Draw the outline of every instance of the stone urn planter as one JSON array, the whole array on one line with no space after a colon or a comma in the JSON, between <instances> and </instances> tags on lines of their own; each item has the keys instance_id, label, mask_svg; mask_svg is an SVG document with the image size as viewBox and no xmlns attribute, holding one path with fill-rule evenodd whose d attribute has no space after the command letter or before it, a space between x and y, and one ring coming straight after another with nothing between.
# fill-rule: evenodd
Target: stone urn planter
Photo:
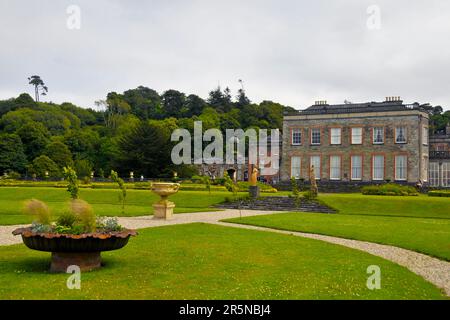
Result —
<instances>
[{"instance_id":1,"label":"stone urn planter","mask_svg":"<svg viewBox=\"0 0 450 320\"><path fill-rule=\"evenodd\" d=\"M115 232L74 235L50 233L35 233L29 228L20 228L13 231L13 235L21 235L24 243L30 249L52 253L50 271L53 272L66 272L69 266L74 265L79 266L81 271L90 271L101 267L101 252L122 249L128 242L130 237L138 234L135 230L124 230Z\"/></svg>"},{"instance_id":2,"label":"stone urn planter","mask_svg":"<svg viewBox=\"0 0 450 320\"><path fill-rule=\"evenodd\" d=\"M177 183L152 183L151 189L155 194L159 195L161 199L157 203L153 204L154 212L154 219L163 219L168 220L173 218L173 209L175 208L175 204L167 199L171 195L177 193L181 185Z\"/></svg>"}]
</instances>

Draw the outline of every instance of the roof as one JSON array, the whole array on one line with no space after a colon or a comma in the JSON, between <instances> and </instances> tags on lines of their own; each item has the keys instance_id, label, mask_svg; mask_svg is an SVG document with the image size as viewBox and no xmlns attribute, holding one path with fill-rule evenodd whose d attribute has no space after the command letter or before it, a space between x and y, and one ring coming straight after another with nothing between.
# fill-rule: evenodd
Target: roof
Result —
<instances>
[{"instance_id":1,"label":"roof","mask_svg":"<svg viewBox=\"0 0 450 320\"><path fill-rule=\"evenodd\" d=\"M326 114L339 114L354 113L377 112L397 111L414 110L423 110L418 103L406 105L400 100L396 100L398 101L374 102L361 103L335 104L336 105L320 104L314 105L304 110L298 111L295 113L290 113L285 115L303 115Z\"/></svg>"}]
</instances>

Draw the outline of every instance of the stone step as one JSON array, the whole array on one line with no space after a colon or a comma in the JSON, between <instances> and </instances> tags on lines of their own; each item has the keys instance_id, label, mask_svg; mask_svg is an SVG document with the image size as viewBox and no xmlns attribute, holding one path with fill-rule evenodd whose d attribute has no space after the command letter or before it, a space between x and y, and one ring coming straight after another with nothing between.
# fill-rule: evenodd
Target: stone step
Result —
<instances>
[{"instance_id":1,"label":"stone step","mask_svg":"<svg viewBox=\"0 0 450 320\"><path fill-rule=\"evenodd\" d=\"M252 201L248 200L226 203L216 206L220 208L237 209L245 209L267 211L295 211L306 212L329 213L337 213L334 209L319 203L315 201L307 201L302 198L299 204L294 198L286 197L264 197Z\"/></svg>"}]
</instances>

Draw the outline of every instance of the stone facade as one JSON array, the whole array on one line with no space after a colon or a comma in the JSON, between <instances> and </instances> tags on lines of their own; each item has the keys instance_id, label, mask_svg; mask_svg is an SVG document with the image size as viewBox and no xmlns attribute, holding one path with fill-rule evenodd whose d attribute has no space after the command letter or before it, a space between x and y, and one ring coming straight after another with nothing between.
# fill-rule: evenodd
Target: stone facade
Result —
<instances>
[{"instance_id":1,"label":"stone facade","mask_svg":"<svg viewBox=\"0 0 450 320\"><path fill-rule=\"evenodd\" d=\"M421 181L425 183L428 179L429 142L428 135L429 119L428 114L415 105L409 106L404 105L398 100L379 103L372 103L352 105L337 105L331 106L323 103L300 112L284 116L281 173L281 181L290 181L294 171L296 179L309 180L309 171L311 164L312 156L320 160L320 183L334 182L339 183L370 182L377 183L388 181L415 184ZM406 127L406 143L396 143L396 132L401 130ZM383 133L383 143L373 143L374 128ZM320 131L320 144L313 144L312 137L313 130L316 140ZM384 167L374 167L374 156L379 164L384 159ZM374 170L379 173L384 170L383 176L374 177ZM361 166L352 164L352 160L361 162ZM405 166L397 164L396 161L406 161ZM360 131L362 135L361 144L359 140Z\"/></svg>"}]
</instances>

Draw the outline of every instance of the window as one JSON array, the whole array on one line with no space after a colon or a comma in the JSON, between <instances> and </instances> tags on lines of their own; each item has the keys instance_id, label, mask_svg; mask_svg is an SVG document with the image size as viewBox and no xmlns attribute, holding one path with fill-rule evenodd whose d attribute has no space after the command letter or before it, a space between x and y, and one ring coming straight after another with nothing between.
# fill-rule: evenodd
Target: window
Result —
<instances>
[{"instance_id":1,"label":"window","mask_svg":"<svg viewBox=\"0 0 450 320\"><path fill-rule=\"evenodd\" d=\"M301 145L302 143L302 133L301 129L293 129L292 132L292 145Z\"/></svg>"},{"instance_id":2,"label":"window","mask_svg":"<svg viewBox=\"0 0 450 320\"><path fill-rule=\"evenodd\" d=\"M362 180L362 156L352 156L351 159L351 179L354 180Z\"/></svg>"},{"instance_id":3,"label":"window","mask_svg":"<svg viewBox=\"0 0 450 320\"><path fill-rule=\"evenodd\" d=\"M341 156L330 156L330 180L340 180L341 178Z\"/></svg>"},{"instance_id":4,"label":"window","mask_svg":"<svg viewBox=\"0 0 450 320\"><path fill-rule=\"evenodd\" d=\"M427 182L428 180L428 173L427 169L429 166L429 160L428 156L423 156L422 176L422 181Z\"/></svg>"},{"instance_id":5,"label":"window","mask_svg":"<svg viewBox=\"0 0 450 320\"><path fill-rule=\"evenodd\" d=\"M431 162L429 165L429 179L430 185L434 187L439 186L439 163L435 162Z\"/></svg>"},{"instance_id":6,"label":"window","mask_svg":"<svg viewBox=\"0 0 450 320\"><path fill-rule=\"evenodd\" d=\"M403 181L407 180L407 156L402 155L399 155L395 156L395 180L398 181Z\"/></svg>"},{"instance_id":7,"label":"window","mask_svg":"<svg viewBox=\"0 0 450 320\"><path fill-rule=\"evenodd\" d=\"M384 156L380 155L376 155L378 156L373 156L372 163L373 168L372 169L372 179L375 180L384 180L384 169L385 161Z\"/></svg>"},{"instance_id":8,"label":"window","mask_svg":"<svg viewBox=\"0 0 450 320\"><path fill-rule=\"evenodd\" d=\"M450 187L450 164L449 162L445 162L443 163L442 164L442 186L445 187Z\"/></svg>"},{"instance_id":9,"label":"window","mask_svg":"<svg viewBox=\"0 0 450 320\"><path fill-rule=\"evenodd\" d=\"M384 142L384 128L382 127L376 127L374 128L373 129L373 144L383 144Z\"/></svg>"},{"instance_id":10,"label":"window","mask_svg":"<svg viewBox=\"0 0 450 320\"><path fill-rule=\"evenodd\" d=\"M296 179L300 179L301 169L301 157L293 156L295 157L291 157L291 177L293 177Z\"/></svg>"},{"instance_id":11,"label":"window","mask_svg":"<svg viewBox=\"0 0 450 320\"><path fill-rule=\"evenodd\" d=\"M313 167L314 167L315 176L318 181L321 177L321 157L319 156L311 156L310 161L310 166Z\"/></svg>"},{"instance_id":12,"label":"window","mask_svg":"<svg viewBox=\"0 0 450 320\"><path fill-rule=\"evenodd\" d=\"M422 132L423 145L428 145L428 138L429 140L428 133L428 128L424 126L422 129L423 134Z\"/></svg>"},{"instance_id":13,"label":"window","mask_svg":"<svg viewBox=\"0 0 450 320\"><path fill-rule=\"evenodd\" d=\"M311 144L316 145L320 145L321 143L321 132L320 128L315 128L311 129Z\"/></svg>"},{"instance_id":14,"label":"window","mask_svg":"<svg viewBox=\"0 0 450 320\"><path fill-rule=\"evenodd\" d=\"M330 131L330 144L333 145L340 145L341 143L341 128L331 128Z\"/></svg>"},{"instance_id":15,"label":"window","mask_svg":"<svg viewBox=\"0 0 450 320\"><path fill-rule=\"evenodd\" d=\"M406 137L406 127L397 127L395 131L395 143L405 143L407 142Z\"/></svg>"},{"instance_id":16,"label":"window","mask_svg":"<svg viewBox=\"0 0 450 320\"><path fill-rule=\"evenodd\" d=\"M362 128L351 128L351 144L362 144Z\"/></svg>"}]
</instances>

